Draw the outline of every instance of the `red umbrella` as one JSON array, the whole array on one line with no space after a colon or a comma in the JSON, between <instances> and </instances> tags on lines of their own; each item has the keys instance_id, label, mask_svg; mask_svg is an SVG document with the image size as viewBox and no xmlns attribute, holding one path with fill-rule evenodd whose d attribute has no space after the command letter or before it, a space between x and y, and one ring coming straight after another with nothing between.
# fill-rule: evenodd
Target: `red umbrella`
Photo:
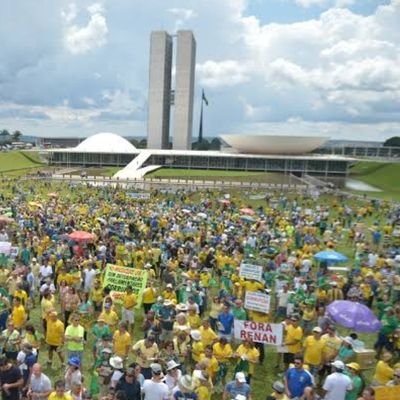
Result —
<instances>
[{"instance_id":1,"label":"red umbrella","mask_svg":"<svg viewBox=\"0 0 400 400\"><path fill-rule=\"evenodd\" d=\"M255 211L253 209L249 208L244 208L240 209L240 211L242 214L249 215L254 215L255 213Z\"/></svg>"},{"instance_id":2,"label":"red umbrella","mask_svg":"<svg viewBox=\"0 0 400 400\"><path fill-rule=\"evenodd\" d=\"M94 234L84 231L75 231L68 235L68 237L72 240L73 240L77 242L90 241L95 240L96 236Z\"/></svg>"}]
</instances>

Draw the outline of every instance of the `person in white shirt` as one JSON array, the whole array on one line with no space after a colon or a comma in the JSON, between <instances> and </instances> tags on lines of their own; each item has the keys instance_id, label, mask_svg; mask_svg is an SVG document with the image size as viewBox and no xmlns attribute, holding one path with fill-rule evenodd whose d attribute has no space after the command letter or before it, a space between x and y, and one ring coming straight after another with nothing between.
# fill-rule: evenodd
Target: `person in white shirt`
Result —
<instances>
[{"instance_id":1,"label":"person in white shirt","mask_svg":"<svg viewBox=\"0 0 400 400\"><path fill-rule=\"evenodd\" d=\"M151 364L152 375L152 379L146 379L143 385L142 392L144 396L144 400L169 400L169 389L167 385L163 381L164 376L163 375L161 365L156 363Z\"/></svg>"},{"instance_id":2,"label":"person in white shirt","mask_svg":"<svg viewBox=\"0 0 400 400\"><path fill-rule=\"evenodd\" d=\"M84 291L87 293L89 293L92 288L96 275L96 271L93 267L93 266L92 262L90 262L87 268L84 269Z\"/></svg>"},{"instance_id":3,"label":"person in white shirt","mask_svg":"<svg viewBox=\"0 0 400 400\"><path fill-rule=\"evenodd\" d=\"M47 260L44 260L39 270L39 276L41 285L42 284L45 282L46 278L51 278L53 274L53 270L51 266L49 265Z\"/></svg>"},{"instance_id":4,"label":"person in white shirt","mask_svg":"<svg viewBox=\"0 0 400 400\"><path fill-rule=\"evenodd\" d=\"M28 387L28 391L27 393L29 398L33 400L47 400L49 394L53 391L52 388L51 382L48 376L43 373L42 372L41 364L37 363L32 366L32 372L30 380Z\"/></svg>"},{"instance_id":5,"label":"person in white shirt","mask_svg":"<svg viewBox=\"0 0 400 400\"><path fill-rule=\"evenodd\" d=\"M346 393L352 389L352 383L351 378L344 374L343 372L345 368L344 363L339 360L335 360L332 364L333 373L327 376L323 386L323 390L325 394L324 400L345 400Z\"/></svg>"}]
</instances>

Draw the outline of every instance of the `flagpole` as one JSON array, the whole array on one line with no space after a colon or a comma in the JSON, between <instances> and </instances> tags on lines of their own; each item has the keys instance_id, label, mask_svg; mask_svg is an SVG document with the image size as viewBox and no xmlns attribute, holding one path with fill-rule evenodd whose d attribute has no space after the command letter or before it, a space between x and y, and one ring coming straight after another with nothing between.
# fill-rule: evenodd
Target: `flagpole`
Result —
<instances>
[{"instance_id":1,"label":"flagpole","mask_svg":"<svg viewBox=\"0 0 400 400\"><path fill-rule=\"evenodd\" d=\"M199 130L198 139L198 143L201 143L203 139L203 105L204 99L203 101L203 96L202 94L201 105L200 117Z\"/></svg>"}]
</instances>

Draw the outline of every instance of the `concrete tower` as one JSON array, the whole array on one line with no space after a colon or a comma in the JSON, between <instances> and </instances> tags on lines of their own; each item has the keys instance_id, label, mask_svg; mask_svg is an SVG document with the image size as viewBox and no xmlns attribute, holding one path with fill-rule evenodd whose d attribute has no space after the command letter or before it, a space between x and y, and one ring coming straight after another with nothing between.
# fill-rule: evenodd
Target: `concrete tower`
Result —
<instances>
[{"instance_id":1,"label":"concrete tower","mask_svg":"<svg viewBox=\"0 0 400 400\"><path fill-rule=\"evenodd\" d=\"M182 150L190 150L192 142L193 105L194 95L195 70L196 56L196 43L192 31L181 30L177 32L176 76L175 91L174 131L173 138L173 149Z\"/></svg>"},{"instance_id":2,"label":"concrete tower","mask_svg":"<svg viewBox=\"0 0 400 400\"><path fill-rule=\"evenodd\" d=\"M169 142L170 110L171 80L173 45L172 37L166 31L155 31L151 33L150 59L149 78L148 109L148 121L147 128L148 132L147 139L147 147L153 149L167 149Z\"/></svg>"}]
</instances>

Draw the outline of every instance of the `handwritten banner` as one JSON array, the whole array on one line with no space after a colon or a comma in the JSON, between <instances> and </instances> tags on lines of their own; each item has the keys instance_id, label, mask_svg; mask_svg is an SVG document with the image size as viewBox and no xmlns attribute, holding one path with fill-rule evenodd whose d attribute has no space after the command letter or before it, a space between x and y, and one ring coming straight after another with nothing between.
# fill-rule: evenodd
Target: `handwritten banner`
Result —
<instances>
[{"instance_id":1,"label":"handwritten banner","mask_svg":"<svg viewBox=\"0 0 400 400\"><path fill-rule=\"evenodd\" d=\"M281 346L283 338L283 328L282 324L273 324L260 322L250 321L234 320L234 337L241 340L250 339L255 342L267 344L277 346Z\"/></svg>"},{"instance_id":2,"label":"handwritten banner","mask_svg":"<svg viewBox=\"0 0 400 400\"><path fill-rule=\"evenodd\" d=\"M243 278L248 279L260 281L262 281L262 277L263 267L259 265L257 265L242 263L240 266L239 276Z\"/></svg>"},{"instance_id":3,"label":"handwritten banner","mask_svg":"<svg viewBox=\"0 0 400 400\"><path fill-rule=\"evenodd\" d=\"M125 291L128 286L132 287L133 291L137 295L138 306L140 306L142 299L142 294L146 286L148 273L144 270L130 268L109 264L107 264L103 283L103 287L108 286L111 290L111 295L114 301L118 303L122 302L122 297Z\"/></svg>"},{"instance_id":4,"label":"handwritten banner","mask_svg":"<svg viewBox=\"0 0 400 400\"><path fill-rule=\"evenodd\" d=\"M260 292L256 292L246 291L245 298L245 302L244 307L249 310L258 311L264 313L269 313L270 307L270 296L265 293Z\"/></svg>"}]
</instances>

